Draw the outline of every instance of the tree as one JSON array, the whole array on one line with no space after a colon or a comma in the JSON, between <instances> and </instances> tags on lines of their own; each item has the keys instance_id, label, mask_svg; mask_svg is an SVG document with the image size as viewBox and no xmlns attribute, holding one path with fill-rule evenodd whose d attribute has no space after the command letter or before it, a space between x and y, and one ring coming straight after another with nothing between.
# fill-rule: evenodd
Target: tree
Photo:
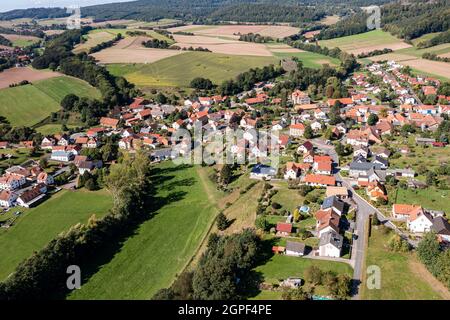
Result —
<instances>
[{"instance_id":1,"label":"tree","mask_svg":"<svg viewBox=\"0 0 450 320\"><path fill-rule=\"evenodd\" d=\"M378 216L375 212L372 217L372 225L377 226L381 223L380 222L378 218Z\"/></svg>"},{"instance_id":2,"label":"tree","mask_svg":"<svg viewBox=\"0 0 450 320\"><path fill-rule=\"evenodd\" d=\"M45 157L41 157L39 161L39 163L40 167L44 169L48 167L48 159L44 156Z\"/></svg>"},{"instance_id":3,"label":"tree","mask_svg":"<svg viewBox=\"0 0 450 320\"><path fill-rule=\"evenodd\" d=\"M224 164L220 172L220 174L219 178L221 183L225 185L227 185L230 183L232 176L232 166L228 164Z\"/></svg>"},{"instance_id":4,"label":"tree","mask_svg":"<svg viewBox=\"0 0 450 320\"><path fill-rule=\"evenodd\" d=\"M199 77L195 78L190 82L190 87L197 89L209 90L213 88L214 86L211 80L205 78Z\"/></svg>"},{"instance_id":5,"label":"tree","mask_svg":"<svg viewBox=\"0 0 450 320\"><path fill-rule=\"evenodd\" d=\"M262 216L260 217L259 217L255 220L255 224L256 228L260 229L264 231L268 231L270 229L270 225L266 218L267 217Z\"/></svg>"},{"instance_id":6,"label":"tree","mask_svg":"<svg viewBox=\"0 0 450 320\"><path fill-rule=\"evenodd\" d=\"M226 217L223 212L220 212L217 218L217 226L220 231L223 231L228 228L230 222L229 221Z\"/></svg>"},{"instance_id":7,"label":"tree","mask_svg":"<svg viewBox=\"0 0 450 320\"><path fill-rule=\"evenodd\" d=\"M439 243L437 240L436 234L432 232L427 232L419 243L417 247L417 252L419 259L428 267L426 268L432 269L436 263L440 253L440 248Z\"/></svg>"},{"instance_id":8,"label":"tree","mask_svg":"<svg viewBox=\"0 0 450 320\"><path fill-rule=\"evenodd\" d=\"M379 120L379 119L378 115L377 115L373 113L372 112L369 116L367 121L368 125L372 126L377 124Z\"/></svg>"},{"instance_id":9,"label":"tree","mask_svg":"<svg viewBox=\"0 0 450 320\"><path fill-rule=\"evenodd\" d=\"M156 97L155 99L157 103L162 104L166 104L167 102L167 98L163 93L159 92Z\"/></svg>"},{"instance_id":10,"label":"tree","mask_svg":"<svg viewBox=\"0 0 450 320\"><path fill-rule=\"evenodd\" d=\"M339 274L337 277L336 281L332 282L329 288L330 292L333 297L341 300L345 300L346 299L350 296L351 292L351 277L346 274Z\"/></svg>"},{"instance_id":11,"label":"tree","mask_svg":"<svg viewBox=\"0 0 450 320\"><path fill-rule=\"evenodd\" d=\"M95 179L92 177L88 179L87 179L84 184L85 188L91 191L97 190L98 188L98 186Z\"/></svg>"},{"instance_id":12,"label":"tree","mask_svg":"<svg viewBox=\"0 0 450 320\"><path fill-rule=\"evenodd\" d=\"M313 266L308 267L305 271L304 275L306 280L312 284L313 286L320 285L322 282L322 271L318 267L313 265Z\"/></svg>"},{"instance_id":13,"label":"tree","mask_svg":"<svg viewBox=\"0 0 450 320\"><path fill-rule=\"evenodd\" d=\"M299 221L301 217L300 212L297 207L293 212L293 218L294 222L298 222Z\"/></svg>"},{"instance_id":14,"label":"tree","mask_svg":"<svg viewBox=\"0 0 450 320\"><path fill-rule=\"evenodd\" d=\"M314 137L314 133L312 129L310 124L308 124L305 126L304 137L307 139L312 139Z\"/></svg>"},{"instance_id":15,"label":"tree","mask_svg":"<svg viewBox=\"0 0 450 320\"><path fill-rule=\"evenodd\" d=\"M73 110L75 105L79 102L80 98L77 95L73 94L69 94L65 96L61 102L61 106L63 110L68 111L69 111Z\"/></svg>"}]
</instances>

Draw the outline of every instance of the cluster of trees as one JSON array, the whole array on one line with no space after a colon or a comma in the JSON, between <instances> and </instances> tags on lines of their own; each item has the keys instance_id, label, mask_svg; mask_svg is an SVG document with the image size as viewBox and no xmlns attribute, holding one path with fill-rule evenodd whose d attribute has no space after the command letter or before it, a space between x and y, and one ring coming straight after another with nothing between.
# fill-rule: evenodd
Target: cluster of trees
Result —
<instances>
[{"instance_id":1,"label":"cluster of trees","mask_svg":"<svg viewBox=\"0 0 450 320\"><path fill-rule=\"evenodd\" d=\"M182 31L177 31L172 34L181 35L190 36L194 36L194 33L190 32Z\"/></svg>"},{"instance_id":2,"label":"cluster of trees","mask_svg":"<svg viewBox=\"0 0 450 320\"><path fill-rule=\"evenodd\" d=\"M93 215L86 224L77 224L48 243L42 250L35 252L32 256L21 263L10 277L0 284L0 300L46 299L59 298L63 297L67 292L66 282L67 278L66 270L69 265L78 265L82 269L86 270L98 253L112 243L119 241L123 235L132 230L143 220L151 207L151 182L150 165L148 157L142 153L137 153L135 159L127 158L121 163L111 167L111 171L105 179L106 184L113 196L114 204L109 214L99 220Z\"/></svg>"},{"instance_id":3,"label":"cluster of trees","mask_svg":"<svg viewBox=\"0 0 450 320\"><path fill-rule=\"evenodd\" d=\"M310 266L305 270L304 274L305 280L313 286L322 285L326 287L333 298L341 300L344 300L350 297L351 291L351 278L346 274L342 274L336 275L334 272L330 271L323 272L319 267L315 266Z\"/></svg>"},{"instance_id":4,"label":"cluster of trees","mask_svg":"<svg viewBox=\"0 0 450 320\"><path fill-rule=\"evenodd\" d=\"M450 43L450 30L445 31L447 32L443 32L426 41L423 41L417 44L417 47L420 48L426 48L446 43Z\"/></svg>"},{"instance_id":5,"label":"cluster of trees","mask_svg":"<svg viewBox=\"0 0 450 320\"><path fill-rule=\"evenodd\" d=\"M165 49L169 48L170 45L169 44L166 40L152 39L151 40L145 41L142 42L142 45L147 48L154 48Z\"/></svg>"},{"instance_id":6,"label":"cluster of trees","mask_svg":"<svg viewBox=\"0 0 450 320\"><path fill-rule=\"evenodd\" d=\"M218 88L218 93L222 95L233 95L243 91L247 91L252 89L255 83L272 79L273 79L285 73L284 69L280 66L269 65L262 68L256 68L240 74L236 78L236 79L224 81Z\"/></svg>"},{"instance_id":7,"label":"cluster of trees","mask_svg":"<svg viewBox=\"0 0 450 320\"><path fill-rule=\"evenodd\" d=\"M417 253L420 260L434 276L445 284L450 289L450 250L442 250L438 241L435 233L430 232L426 233L418 245L417 249Z\"/></svg>"},{"instance_id":8,"label":"cluster of trees","mask_svg":"<svg viewBox=\"0 0 450 320\"><path fill-rule=\"evenodd\" d=\"M115 43L123 38L123 37L119 32L113 39L109 41L103 42L89 49L89 54L92 54L100 51L109 47L112 47Z\"/></svg>"},{"instance_id":9,"label":"cluster of trees","mask_svg":"<svg viewBox=\"0 0 450 320\"><path fill-rule=\"evenodd\" d=\"M205 90L209 90L214 88L214 85L210 79L199 77L195 77L190 83L190 87L196 89Z\"/></svg>"},{"instance_id":10,"label":"cluster of trees","mask_svg":"<svg viewBox=\"0 0 450 320\"><path fill-rule=\"evenodd\" d=\"M426 59L435 61L446 62L450 62L450 58L446 57L441 57L433 53L427 52L422 55L423 60L424 59Z\"/></svg>"},{"instance_id":11,"label":"cluster of trees","mask_svg":"<svg viewBox=\"0 0 450 320\"><path fill-rule=\"evenodd\" d=\"M393 50L388 48L385 48L381 50L375 50L368 52L361 53L356 56L359 58L365 58L380 55L389 53L393 52Z\"/></svg>"},{"instance_id":12,"label":"cluster of trees","mask_svg":"<svg viewBox=\"0 0 450 320\"><path fill-rule=\"evenodd\" d=\"M328 27L321 30L321 31L316 37L320 40L330 39L347 36L363 33L369 31L367 27L367 21L368 15L363 12L359 12L351 16L347 17Z\"/></svg>"},{"instance_id":13,"label":"cluster of trees","mask_svg":"<svg viewBox=\"0 0 450 320\"><path fill-rule=\"evenodd\" d=\"M265 43L273 41L273 38L266 36L262 36L259 34L250 33L248 34L244 34L240 35L239 40L240 41L252 42L259 43Z\"/></svg>"},{"instance_id":14,"label":"cluster of trees","mask_svg":"<svg viewBox=\"0 0 450 320\"><path fill-rule=\"evenodd\" d=\"M260 258L261 252L261 241L252 229L246 229L240 233L227 236L219 236L216 234L212 234L209 239L207 249L200 259L196 267L192 272L186 271L179 276L170 288L159 290L152 299L161 300L237 300L244 299L254 284L249 282L249 275L250 271L257 263Z\"/></svg>"},{"instance_id":15,"label":"cluster of trees","mask_svg":"<svg viewBox=\"0 0 450 320\"><path fill-rule=\"evenodd\" d=\"M0 57L0 72L1 72L14 66L17 59L11 58Z\"/></svg>"},{"instance_id":16,"label":"cluster of trees","mask_svg":"<svg viewBox=\"0 0 450 320\"><path fill-rule=\"evenodd\" d=\"M18 143L21 141L27 141L32 140L36 142L42 142L38 139L42 136L39 134L37 134L35 130L29 127L24 126L18 127L12 127L6 118L0 115L0 136L3 141L7 141L11 143Z\"/></svg>"}]
</instances>

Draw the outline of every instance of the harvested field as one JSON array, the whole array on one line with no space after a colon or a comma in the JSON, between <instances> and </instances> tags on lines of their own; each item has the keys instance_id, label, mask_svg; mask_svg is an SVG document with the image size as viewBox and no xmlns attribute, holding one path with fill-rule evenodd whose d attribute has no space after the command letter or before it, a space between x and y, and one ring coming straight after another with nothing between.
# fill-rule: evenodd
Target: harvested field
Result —
<instances>
[{"instance_id":1,"label":"harvested field","mask_svg":"<svg viewBox=\"0 0 450 320\"><path fill-rule=\"evenodd\" d=\"M45 34L50 36L53 35L57 35L62 33L67 30L45 30L44 32Z\"/></svg>"},{"instance_id":2,"label":"harvested field","mask_svg":"<svg viewBox=\"0 0 450 320\"><path fill-rule=\"evenodd\" d=\"M215 53L229 54L240 55L263 56L271 56L271 53L264 44L251 43L235 40L231 40L214 37L202 36L195 36L173 35L176 41L176 45L183 48L186 47L201 47L206 48Z\"/></svg>"},{"instance_id":3,"label":"harvested field","mask_svg":"<svg viewBox=\"0 0 450 320\"><path fill-rule=\"evenodd\" d=\"M8 88L10 84L15 84L20 82L26 80L33 83L34 81L43 80L55 77L61 76L61 74L56 72L37 70L27 67L22 68L14 68L8 69L0 73L0 88Z\"/></svg>"},{"instance_id":4,"label":"harvested field","mask_svg":"<svg viewBox=\"0 0 450 320\"><path fill-rule=\"evenodd\" d=\"M327 25L331 25L337 23L340 19L341 18L337 15L331 15L333 16L328 16L324 18L320 21L321 23Z\"/></svg>"},{"instance_id":5,"label":"harvested field","mask_svg":"<svg viewBox=\"0 0 450 320\"><path fill-rule=\"evenodd\" d=\"M152 63L162 59L184 53L178 50L146 48L141 45L142 41L148 38L142 37L129 37L120 41L114 46L93 54L92 56L101 63L107 64L118 63Z\"/></svg>"},{"instance_id":6,"label":"harvested field","mask_svg":"<svg viewBox=\"0 0 450 320\"><path fill-rule=\"evenodd\" d=\"M373 61L378 61L391 60L395 61L400 62L408 60L412 60L417 59L416 57L404 54L394 53L387 53L389 54L385 54L371 57L367 58Z\"/></svg>"},{"instance_id":7,"label":"harvested field","mask_svg":"<svg viewBox=\"0 0 450 320\"><path fill-rule=\"evenodd\" d=\"M447 53L439 55L439 57L446 58L450 58L450 52L448 53Z\"/></svg>"},{"instance_id":8,"label":"harvested field","mask_svg":"<svg viewBox=\"0 0 450 320\"><path fill-rule=\"evenodd\" d=\"M410 60L404 61L401 63L409 66L415 69L426 72L444 77L448 79L450 79L450 64L443 62L434 61L423 59L417 59L413 60Z\"/></svg>"},{"instance_id":9,"label":"harvested field","mask_svg":"<svg viewBox=\"0 0 450 320\"><path fill-rule=\"evenodd\" d=\"M104 42L112 40L114 37L114 35L110 33L103 31L99 32L90 33L87 37L87 41L76 46L73 51L76 53L85 52L87 52L90 48L95 47L95 46Z\"/></svg>"},{"instance_id":10,"label":"harvested field","mask_svg":"<svg viewBox=\"0 0 450 320\"><path fill-rule=\"evenodd\" d=\"M295 53L306 52L304 51L299 49L293 48L271 48L270 51L276 53Z\"/></svg>"}]
</instances>

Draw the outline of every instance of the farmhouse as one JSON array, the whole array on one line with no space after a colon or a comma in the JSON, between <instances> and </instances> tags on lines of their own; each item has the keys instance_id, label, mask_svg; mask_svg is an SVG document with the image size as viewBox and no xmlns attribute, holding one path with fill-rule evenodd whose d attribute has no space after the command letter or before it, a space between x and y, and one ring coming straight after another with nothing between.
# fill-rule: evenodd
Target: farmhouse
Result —
<instances>
[{"instance_id":1,"label":"farmhouse","mask_svg":"<svg viewBox=\"0 0 450 320\"><path fill-rule=\"evenodd\" d=\"M17 200L18 205L23 206L21 207L29 208L36 204L45 197L45 193L41 192L42 187L41 185L37 185L31 189L26 191L19 196Z\"/></svg>"}]
</instances>

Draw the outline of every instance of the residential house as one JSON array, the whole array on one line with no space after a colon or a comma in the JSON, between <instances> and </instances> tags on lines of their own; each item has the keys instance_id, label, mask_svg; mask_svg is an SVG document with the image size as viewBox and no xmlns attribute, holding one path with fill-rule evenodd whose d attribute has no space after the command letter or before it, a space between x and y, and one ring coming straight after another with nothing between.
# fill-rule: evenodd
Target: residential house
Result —
<instances>
[{"instance_id":1,"label":"residential house","mask_svg":"<svg viewBox=\"0 0 450 320\"><path fill-rule=\"evenodd\" d=\"M309 170L310 166L311 165L303 163L287 162L286 167L286 169L284 175L284 179L288 180L291 179L297 179L300 177L302 170L306 171Z\"/></svg>"},{"instance_id":2,"label":"residential house","mask_svg":"<svg viewBox=\"0 0 450 320\"><path fill-rule=\"evenodd\" d=\"M5 149L9 148L9 142L5 141L0 141L0 149Z\"/></svg>"},{"instance_id":3,"label":"residential house","mask_svg":"<svg viewBox=\"0 0 450 320\"><path fill-rule=\"evenodd\" d=\"M392 216L397 219L408 219L411 215L415 215L419 212L420 212L424 211L422 207L417 205L401 204L393 204L392 209Z\"/></svg>"},{"instance_id":4,"label":"residential house","mask_svg":"<svg viewBox=\"0 0 450 320\"><path fill-rule=\"evenodd\" d=\"M15 192L8 190L0 190L0 207L4 207L8 208L13 206L18 196Z\"/></svg>"},{"instance_id":5,"label":"residential house","mask_svg":"<svg viewBox=\"0 0 450 320\"><path fill-rule=\"evenodd\" d=\"M340 216L331 208L329 208L325 210L320 210L316 212L315 217L317 221L316 222L316 229L318 233L319 237L323 234L329 231L334 231L338 233L339 233Z\"/></svg>"},{"instance_id":6,"label":"residential house","mask_svg":"<svg viewBox=\"0 0 450 320\"><path fill-rule=\"evenodd\" d=\"M100 120L100 125L104 127L109 128L116 129L119 122L119 120L117 119L105 117L102 117Z\"/></svg>"},{"instance_id":7,"label":"residential house","mask_svg":"<svg viewBox=\"0 0 450 320\"><path fill-rule=\"evenodd\" d=\"M330 231L325 233L320 237L319 242L319 256L332 257L336 258L340 257L343 245L343 236L338 233L334 231Z\"/></svg>"},{"instance_id":8,"label":"residential house","mask_svg":"<svg viewBox=\"0 0 450 320\"><path fill-rule=\"evenodd\" d=\"M297 153L301 153L305 154L305 153L313 151L314 147L312 143L309 141L307 141L305 142L297 148Z\"/></svg>"},{"instance_id":9,"label":"residential house","mask_svg":"<svg viewBox=\"0 0 450 320\"><path fill-rule=\"evenodd\" d=\"M411 214L410 215L407 220L407 226L410 231L416 233L422 233L430 231L433 224L433 217L427 212L423 210L419 210L415 211Z\"/></svg>"},{"instance_id":10,"label":"residential house","mask_svg":"<svg viewBox=\"0 0 450 320\"><path fill-rule=\"evenodd\" d=\"M336 185L336 181L334 176L330 176L317 174L307 174L305 177L304 181L307 185L314 186L326 187L329 186L334 186Z\"/></svg>"},{"instance_id":11,"label":"residential house","mask_svg":"<svg viewBox=\"0 0 450 320\"><path fill-rule=\"evenodd\" d=\"M326 197L331 197L333 196L338 198L339 199L343 200L348 199L349 195L348 190L346 187L342 187L328 186L326 189Z\"/></svg>"},{"instance_id":12,"label":"residential house","mask_svg":"<svg viewBox=\"0 0 450 320\"><path fill-rule=\"evenodd\" d=\"M277 235L284 236L289 236L292 231L293 225L290 223L277 223L276 228Z\"/></svg>"},{"instance_id":13,"label":"residential house","mask_svg":"<svg viewBox=\"0 0 450 320\"><path fill-rule=\"evenodd\" d=\"M305 128L304 124L300 123L296 124L294 124L290 125L289 130L290 128L290 136L297 137L302 137L304 133L305 129Z\"/></svg>"},{"instance_id":14,"label":"residential house","mask_svg":"<svg viewBox=\"0 0 450 320\"><path fill-rule=\"evenodd\" d=\"M52 150L51 158L49 159L56 161L64 162L68 162L72 160L74 156L73 153L65 151L66 150L54 150L53 152Z\"/></svg>"},{"instance_id":15,"label":"residential house","mask_svg":"<svg viewBox=\"0 0 450 320\"><path fill-rule=\"evenodd\" d=\"M37 183L40 184L50 185L54 184L54 177L50 174L44 171L43 171L38 175L37 179Z\"/></svg>"},{"instance_id":16,"label":"residential house","mask_svg":"<svg viewBox=\"0 0 450 320\"><path fill-rule=\"evenodd\" d=\"M384 201L388 201L387 192L384 186L378 181L372 181L374 182L369 182L369 184L366 189L366 193L370 200L373 201L386 200Z\"/></svg>"},{"instance_id":17,"label":"residential house","mask_svg":"<svg viewBox=\"0 0 450 320\"><path fill-rule=\"evenodd\" d=\"M292 100L294 105L300 105L309 104L311 103L311 99L309 97L307 93L299 90L296 90L292 93L291 98Z\"/></svg>"},{"instance_id":18,"label":"residential house","mask_svg":"<svg viewBox=\"0 0 450 320\"><path fill-rule=\"evenodd\" d=\"M343 201L339 200L339 198L333 195L326 198L324 200L321 206L321 209L324 210L330 209L330 208L340 216L344 213L345 208L345 204Z\"/></svg>"},{"instance_id":19,"label":"residential house","mask_svg":"<svg viewBox=\"0 0 450 320\"><path fill-rule=\"evenodd\" d=\"M262 164L256 164L252 169L250 174L250 178L257 179L265 179L269 180L272 178L277 174L277 170L269 166Z\"/></svg>"},{"instance_id":20,"label":"residential house","mask_svg":"<svg viewBox=\"0 0 450 320\"><path fill-rule=\"evenodd\" d=\"M442 216L441 216L434 218L433 223L431 228L437 235L439 239L440 240L446 242L450 242L450 225L446 218Z\"/></svg>"}]
</instances>

